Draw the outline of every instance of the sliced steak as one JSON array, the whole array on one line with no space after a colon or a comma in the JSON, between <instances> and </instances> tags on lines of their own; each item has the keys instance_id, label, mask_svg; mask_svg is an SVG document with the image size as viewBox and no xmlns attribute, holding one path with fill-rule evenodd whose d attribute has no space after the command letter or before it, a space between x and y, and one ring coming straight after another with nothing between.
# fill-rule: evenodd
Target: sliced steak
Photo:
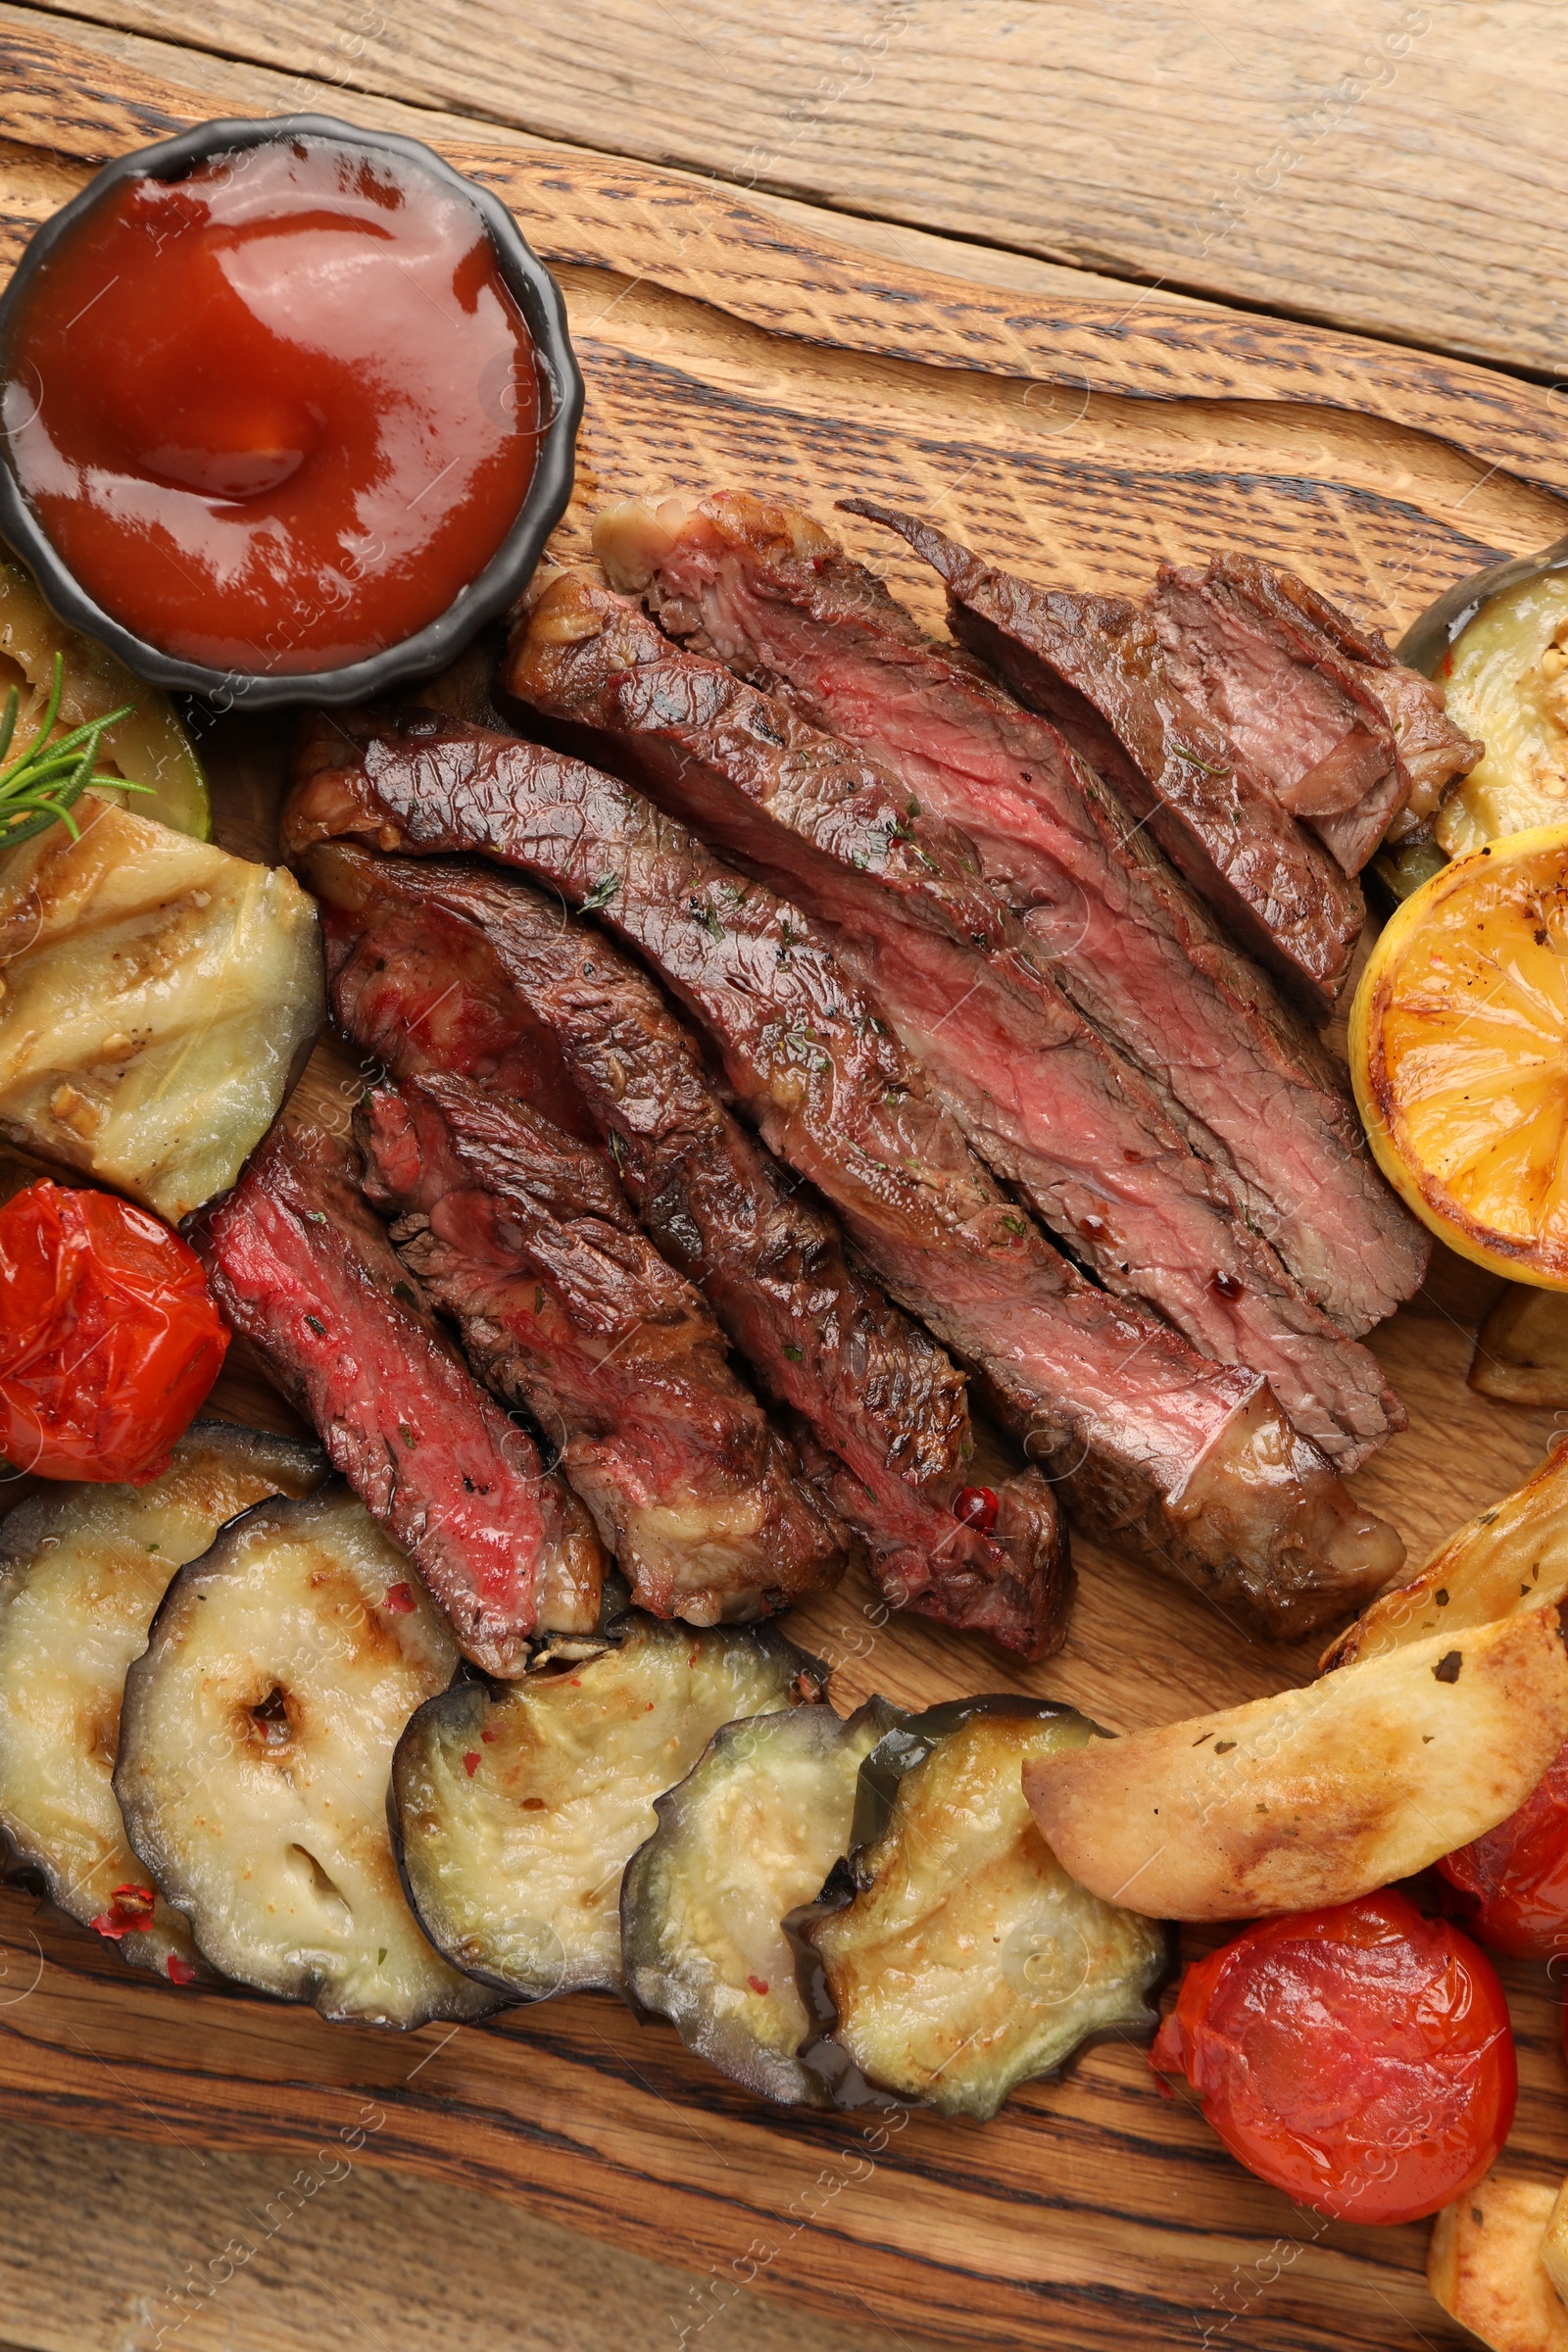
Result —
<instances>
[{"instance_id":1,"label":"sliced steak","mask_svg":"<svg viewBox=\"0 0 1568 2352\"><path fill-rule=\"evenodd\" d=\"M1005 697L966 656L934 645L885 588L805 516L725 497L701 510L721 531L717 558L708 531L694 538L688 595L661 607L669 627L701 626L723 659L787 688L806 717L874 753L921 806L962 827L978 846L985 868L1024 914L1030 938L1076 1007L1151 1082L1191 1145L1209 1160L1233 1207L1269 1240L1306 1292L1347 1332L1362 1334L1420 1286L1430 1245L1374 1168L1341 1071L1257 967L1233 948L1105 784L1070 751L1057 729ZM976 595L994 574L923 524L909 524L923 553ZM665 547L688 539L671 526Z\"/></svg>"},{"instance_id":2,"label":"sliced steak","mask_svg":"<svg viewBox=\"0 0 1568 2352\"><path fill-rule=\"evenodd\" d=\"M532 1636L543 1630L591 1632L597 1621L603 1559L589 1516L559 1475L545 1473L534 1441L485 1395L435 1322L360 1190L358 1156L347 1137L286 1121L272 1130L234 1190L205 1217L197 1238L215 1293L228 1321L254 1345L277 1385L314 1423L336 1468L411 1559L452 1625L466 1655L488 1674L513 1678L524 1671Z\"/></svg>"},{"instance_id":3,"label":"sliced steak","mask_svg":"<svg viewBox=\"0 0 1568 2352\"><path fill-rule=\"evenodd\" d=\"M666 1259L699 1286L767 1394L792 1415L812 1476L866 1544L874 1575L892 1603L1035 1655L1060 1644L1072 1580L1052 1489L1039 1471L989 1472L999 1512L991 1534L954 1516L976 1473L963 1377L926 1332L891 1303L848 1256L832 1219L720 1103L699 1047L656 984L611 942L518 880L470 861L416 861L335 842L312 849L299 863L320 908L337 1024L398 1074L428 1068L462 1071L523 1094L542 1065L572 1094L582 1131L609 1144L625 1190Z\"/></svg>"},{"instance_id":4,"label":"sliced steak","mask_svg":"<svg viewBox=\"0 0 1568 2352\"><path fill-rule=\"evenodd\" d=\"M1152 1303L1203 1353L1264 1373L1295 1424L1344 1468L1356 1467L1404 1418L1372 1354L1348 1341L1306 1299L1267 1244L1232 1217L1211 1179L1136 1073L1117 1061L1027 950L1015 919L979 878L978 854L965 835L928 813L911 814L893 778L865 754L818 732L788 706L739 678L713 658L675 648L639 607L578 570L551 583L514 642L505 676L511 694L572 733L572 739L822 922L840 959L876 998L988 1164L1026 1192L1044 1218L1114 1292Z\"/></svg>"},{"instance_id":5,"label":"sliced steak","mask_svg":"<svg viewBox=\"0 0 1568 2352\"><path fill-rule=\"evenodd\" d=\"M983 650L1027 707L1056 721L1073 746L1112 782L1142 824L1223 924L1320 1018L1327 1016L1347 977L1366 909L1360 892L1164 671L1152 623L1126 599L1029 589L1016 583L1030 626L1028 640L1000 635ZM803 610L815 622L823 650L830 646L839 603L872 626L887 626L889 599L808 518L742 494L709 499L683 520L633 502L605 511L595 536L613 578L644 591L671 634L699 633L753 677L774 675L788 692L800 665L774 663L775 632L795 633Z\"/></svg>"},{"instance_id":6,"label":"sliced steak","mask_svg":"<svg viewBox=\"0 0 1568 2352\"><path fill-rule=\"evenodd\" d=\"M1394 1574L1403 1551L1392 1529L1356 1508L1316 1448L1289 1428L1261 1378L1204 1361L1152 1315L1111 1299L1076 1273L981 1165L867 997L799 909L744 878L631 789L576 760L520 741L434 720L398 730L334 715L307 737L283 827L292 852L343 833L419 853L476 850L551 884L571 906L587 906L650 961L713 1037L729 1082L774 1151L828 1197L887 1290L984 1374L999 1405L1089 1528L1124 1543L1277 1633L1301 1633L1340 1614Z\"/></svg>"},{"instance_id":7,"label":"sliced steak","mask_svg":"<svg viewBox=\"0 0 1568 2352\"><path fill-rule=\"evenodd\" d=\"M775 1613L806 1592L837 1581L847 1561L848 1535L799 1478L786 1446L728 1366L720 1334L699 1293L666 1263L638 1226L601 1151L575 1141L533 1109L469 1077L426 1074L369 1092L355 1114L369 1200L395 1221L390 1238L429 1299L458 1325L469 1362L502 1399L525 1410L560 1446L562 1466L645 1610L705 1626Z\"/></svg>"},{"instance_id":8,"label":"sliced steak","mask_svg":"<svg viewBox=\"0 0 1568 2352\"><path fill-rule=\"evenodd\" d=\"M1162 564L1148 607L1175 681L1214 718L1271 786L1281 803L1316 830L1348 873L1359 871L1390 828L1410 830L1433 815L1447 785L1475 765L1483 749L1446 720L1442 688L1396 662L1379 634L1361 630L1336 607L1292 575L1247 556L1221 555L1201 571Z\"/></svg>"}]
</instances>

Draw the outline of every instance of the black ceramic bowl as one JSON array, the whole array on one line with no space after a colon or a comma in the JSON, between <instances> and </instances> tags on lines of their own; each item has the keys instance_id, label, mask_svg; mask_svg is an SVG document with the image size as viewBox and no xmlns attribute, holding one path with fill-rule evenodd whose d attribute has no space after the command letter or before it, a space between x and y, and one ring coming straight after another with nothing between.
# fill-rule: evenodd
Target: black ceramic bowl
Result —
<instances>
[{"instance_id":1,"label":"black ceramic bowl","mask_svg":"<svg viewBox=\"0 0 1568 2352\"><path fill-rule=\"evenodd\" d=\"M520 594L570 496L583 387L568 336L561 291L499 199L460 174L420 142L312 114L268 120L220 120L115 160L34 233L0 303L0 381L8 378L11 336L19 303L59 244L109 191L130 176L176 180L216 156L291 138L310 138L395 156L465 198L478 212L494 246L502 277L516 300L533 342L542 378L542 425L534 471L521 507L495 556L441 615L410 638L355 663L311 673L218 669L171 656L123 627L87 595L56 552L22 492L4 436L0 434L0 534L34 573L45 598L62 619L103 643L138 675L158 685L201 695L224 707L256 709L305 702L338 704L367 699L445 666L482 626Z\"/></svg>"},{"instance_id":2,"label":"black ceramic bowl","mask_svg":"<svg viewBox=\"0 0 1568 2352\"><path fill-rule=\"evenodd\" d=\"M1483 605L1495 596L1544 572L1568 569L1568 538L1563 538L1536 554L1502 562L1463 578L1421 613L1404 634L1396 650L1398 660L1432 677L1446 653Z\"/></svg>"}]
</instances>

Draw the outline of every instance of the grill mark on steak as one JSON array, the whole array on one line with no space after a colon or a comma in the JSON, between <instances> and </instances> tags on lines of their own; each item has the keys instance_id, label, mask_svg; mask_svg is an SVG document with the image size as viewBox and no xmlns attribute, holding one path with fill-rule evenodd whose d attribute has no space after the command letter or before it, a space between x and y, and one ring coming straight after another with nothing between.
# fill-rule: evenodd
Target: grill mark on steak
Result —
<instances>
[{"instance_id":1,"label":"grill mark on steak","mask_svg":"<svg viewBox=\"0 0 1568 2352\"><path fill-rule=\"evenodd\" d=\"M1360 1463L1405 1419L1371 1353L1348 1341L1302 1295L1261 1239L1233 1221L1202 1167L1130 1070L1125 1072L1026 952L1012 915L980 881L977 852L958 830L910 808L887 771L708 658L673 647L639 607L576 570L553 581L514 639L506 675L511 694L572 732L572 739L823 924L840 959L878 1001L983 1157L1021 1189L1111 1290L1154 1304L1203 1353L1264 1373L1296 1425L1346 1469Z\"/></svg>"},{"instance_id":2,"label":"grill mark on steak","mask_svg":"<svg viewBox=\"0 0 1568 2352\"><path fill-rule=\"evenodd\" d=\"M256 1347L273 1380L314 1423L334 1466L406 1552L451 1623L465 1654L486 1673L510 1679L524 1672L531 1636L542 1630L591 1632L597 1621L603 1560L588 1514L559 1476L544 1473L535 1444L483 1393L434 1321L360 1190L358 1156L348 1139L285 1122L274 1128L232 1192L203 1218L196 1237L214 1291L230 1324Z\"/></svg>"},{"instance_id":3,"label":"grill mark on steak","mask_svg":"<svg viewBox=\"0 0 1568 2352\"><path fill-rule=\"evenodd\" d=\"M307 740L282 823L291 851L340 833L422 853L474 849L548 882L575 906L592 900L601 920L645 956L710 1030L732 1085L772 1149L832 1200L880 1281L959 1354L983 1368L994 1396L1088 1524L1283 1635L1328 1622L1389 1580L1403 1552L1392 1529L1356 1508L1316 1448L1289 1428L1261 1379L1201 1360L1165 1326L1096 1290L1068 1266L981 1166L867 999L798 909L738 876L686 830L614 779L534 745L434 720L398 730L340 716L321 719Z\"/></svg>"},{"instance_id":4,"label":"grill mark on steak","mask_svg":"<svg viewBox=\"0 0 1568 2352\"><path fill-rule=\"evenodd\" d=\"M718 1102L698 1045L642 967L521 880L467 860L410 860L336 841L311 850L297 862L319 906L337 1024L398 1074L432 1068L466 1072L524 1094L540 1058L534 1032L542 1028L559 1057L584 1129L610 1144L624 1188L664 1255L699 1285L767 1394L790 1413L813 1479L866 1542L873 1573L891 1603L1036 1656L1060 1645L1072 1581L1052 1490L1038 1470L991 1475L1001 1510L992 1536L953 1518L953 1498L974 1476L964 1379L938 1346L860 1273L832 1220Z\"/></svg>"},{"instance_id":5,"label":"grill mark on steak","mask_svg":"<svg viewBox=\"0 0 1568 2352\"><path fill-rule=\"evenodd\" d=\"M1373 1166L1340 1071L1262 972L1232 947L1101 778L1072 753L1055 727L1021 709L982 675L971 656L936 646L877 580L806 517L727 496L705 503L705 515L725 514L726 562L704 596L701 620L722 658L783 682L808 719L873 752L923 806L962 826L1024 921L1032 943L1081 1013L1142 1072L1191 1145L1210 1162L1235 1210L1271 1243L1309 1296L1352 1337L1364 1333L1420 1286L1430 1245ZM881 510L968 600L1004 581L935 531ZM670 625L700 617L689 604Z\"/></svg>"},{"instance_id":6,"label":"grill mark on steak","mask_svg":"<svg viewBox=\"0 0 1568 2352\"><path fill-rule=\"evenodd\" d=\"M433 1304L457 1323L470 1364L503 1400L521 1407L561 1445L562 1465L645 1610L704 1625L747 1620L782 1609L804 1592L836 1582L846 1563L846 1533L797 1477L786 1446L728 1366L717 1328L701 1296L666 1263L637 1225L601 1152L570 1138L538 1112L468 1077L429 1073L370 1091L354 1113L369 1200L394 1221L390 1239Z\"/></svg>"},{"instance_id":7,"label":"grill mark on steak","mask_svg":"<svg viewBox=\"0 0 1568 2352\"><path fill-rule=\"evenodd\" d=\"M1148 607L1173 675L1188 695L1217 720L1270 783L1280 801L1315 829L1348 873L1360 870L1389 829L1396 839L1419 830L1434 814L1447 784L1473 767L1483 750L1445 717L1443 689L1396 661L1379 634L1362 631L1330 602L1290 574L1247 556L1221 555L1200 571L1162 564Z\"/></svg>"}]
</instances>

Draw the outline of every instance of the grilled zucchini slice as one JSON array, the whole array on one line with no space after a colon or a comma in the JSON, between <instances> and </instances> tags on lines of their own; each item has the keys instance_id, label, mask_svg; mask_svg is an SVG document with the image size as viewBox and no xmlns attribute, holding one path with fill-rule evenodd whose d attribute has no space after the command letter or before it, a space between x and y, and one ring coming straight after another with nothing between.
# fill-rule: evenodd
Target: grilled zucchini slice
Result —
<instances>
[{"instance_id":1,"label":"grilled zucchini slice","mask_svg":"<svg viewBox=\"0 0 1568 2352\"><path fill-rule=\"evenodd\" d=\"M309 1499L263 1502L226 1527L208 1552L175 1576L154 1621L147 1649L127 1675L115 1787L131 1842L167 1899L187 1917L197 1948L220 1972L282 1999L312 2002L324 2017L409 2028L436 2019L473 2019L500 2004L431 1951L402 1894L387 1823L385 1795L393 1746L413 1711L451 1680L460 1654L450 1632L398 1550L342 1481L333 1481Z\"/></svg>"},{"instance_id":2,"label":"grilled zucchini slice","mask_svg":"<svg viewBox=\"0 0 1568 2352\"><path fill-rule=\"evenodd\" d=\"M186 1982L198 1959L185 1922L157 1891L127 1841L112 1784L125 1674L144 1647L153 1615L177 1568L207 1550L221 1524L270 1494L305 1495L325 1479L327 1463L318 1446L215 1422L194 1424L174 1447L169 1469L147 1486L68 1484L21 1504L0 1526L0 1826L18 1862L38 1872L52 1900L66 1913L114 1940L126 1961Z\"/></svg>"},{"instance_id":3,"label":"grilled zucchini slice","mask_svg":"<svg viewBox=\"0 0 1568 2352\"><path fill-rule=\"evenodd\" d=\"M640 2008L671 2019L687 2047L756 2093L786 2103L827 2103L821 2079L801 2066L797 2054L812 2029L796 1983L796 1959L783 1919L814 1898L849 1844L860 1765L902 1714L876 1697L845 1722L825 1708L799 1708L731 1723L717 1732L688 1777L655 1802L660 1828L628 1864L621 1887L622 1949L629 1989Z\"/></svg>"},{"instance_id":4,"label":"grilled zucchini slice","mask_svg":"<svg viewBox=\"0 0 1568 2352\"><path fill-rule=\"evenodd\" d=\"M658 1826L653 1801L690 1770L718 1727L740 1717L819 1699L827 1671L769 1626L697 1629L631 1614L616 1646L579 1666L505 1687L494 1696L478 1684L461 1685L421 1708L399 1743L393 1774L393 1804L408 1892L431 1940L454 1963L519 2000L537 2000L561 1992L624 1989L618 1900L624 1865Z\"/></svg>"},{"instance_id":5,"label":"grilled zucchini slice","mask_svg":"<svg viewBox=\"0 0 1568 2352\"><path fill-rule=\"evenodd\" d=\"M289 872L250 862L87 793L74 809L78 839L58 823L0 858L0 1129L21 1146L125 1194L173 1223L229 1186L277 1114L325 1018L318 910Z\"/></svg>"},{"instance_id":6,"label":"grilled zucchini slice","mask_svg":"<svg viewBox=\"0 0 1568 2352\"><path fill-rule=\"evenodd\" d=\"M1111 2030L1152 2032L1157 2021L1149 1997L1169 1965L1165 1927L1092 1896L1064 1872L1034 1825L1021 1786L1024 1763L1085 1744L1097 1732L1086 1718L1051 1702L1000 1695L939 1705L890 1732L861 1768L853 1853L839 1887L793 1925L808 1951L802 1990L814 2014L834 2021L832 2040L804 2050L803 2062L831 2081L843 2079L845 2052L863 2082L946 2112L990 2120L1018 2083L1057 2068L1086 2037Z\"/></svg>"}]
</instances>

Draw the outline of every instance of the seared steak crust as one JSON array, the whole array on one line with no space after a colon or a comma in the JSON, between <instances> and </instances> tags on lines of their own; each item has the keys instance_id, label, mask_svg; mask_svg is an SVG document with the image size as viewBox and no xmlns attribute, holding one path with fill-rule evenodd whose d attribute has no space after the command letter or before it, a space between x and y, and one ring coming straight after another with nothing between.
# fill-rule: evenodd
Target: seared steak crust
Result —
<instances>
[{"instance_id":1,"label":"seared steak crust","mask_svg":"<svg viewBox=\"0 0 1568 2352\"><path fill-rule=\"evenodd\" d=\"M1234 1210L1270 1242L1305 1291L1343 1330L1359 1336L1419 1287L1430 1246L1373 1166L1341 1071L1257 967L1231 946L1109 787L1072 752L1056 728L1004 696L967 656L934 645L879 583L803 516L727 498L709 502L733 554L701 601L661 614L669 626L702 625L724 659L787 685L806 717L876 754L920 804L965 829L1069 1000L1148 1080L1190 1144L1208 1160ZM1009 583L928 526L898 517L897 524L945 577L956 612Z\"/></svg>"},{"instance_id":2,"label":"seared steak crust","mask_svg":"<svg viewBox=\"0 0 1568 2352\"><path fill-rule=\"evenodd\" d=\"M546 881L638 949L710 1031L732 1086L777 1153L829 1197L886 1288L986 1375L997 1401L1092 1528L1138 1544L1152 1558L1283 1633L1329 1621L1395 1573L1401 1549L1392 1530L1354 1507L1317 1450L1288 1428L1260 1379L1201 1360L1169 1329L1088 1285L1053 1249L975 1158L880 1014L799 910L727 867L695 837L614 779L539 747L434 720L399 731L334 717L309 737L283 824L292 851L338 833L423 853L474 849ZM343 737L352 730L358 755L340 765Z\"/></svg>"},{"instance_id":3,"label":"seared steak crust","mask_svg":"<svg viewBox=\"0 0 1568 2352\"><path fill-rule=\"evenodd\" d=\"M1474 766L1483 750L1445 717L1443 689L1396 661L1379 633L1361 630L1332 603L1290 574L1247 556L1221 555L1200 571L1162 564L1148 606L1171 670L1187 694L1217 720L1289 809L1314 828L1348 872L1359 871L1391 826L1396 837L1431 819L1448 784Z\"/></svg>"},{"instance_id":4,"label":"seared steak crust","mask_svg":"<svg viewBox=\"0 0 1568 2352\"><path fill-rule=\"evenodd\" d=\"M368 1199L395 1221L390 1238L428 1298L458 1324L469 1361L504 1401L522 1407L560 1446L562 1465L645 1610L707 1625L775 1613L806 1591L836 1581L845 1566L847 1536L798 1475L787 1448L727 1364L721 1337L701 1296L664 1261L636 1224L605 1157L527 1106L466 1077L426 1073L369 1093L355 1113Z\"/></svg>"},{"instance_id":5,"label":"seared steak crust","mask_svg":"<svg viewBox=\"0 0 1568 2352\"><path fill-rule=\"evenodd\" d=\"M1171 861L1232 933L1321 1018L1345 982L1365 912L1362 895L1165 674L1152 623L1127 599L1040 590L1016 581L1014 629L982 626L972 642L1029 709L1054 720L1075 749L1109 779ZM871 629L888 629L890 598L804 516L737 493L707 500L678 526L629 506L603 515L599 534L615 576L646 588L648 602L674 635L698 631L750 674L765 678L806 615L827 651L846 608ZM787 692L799 663L790 660L778 682ZM867 502L847 502L853 512L871 514Z\"/></svg>"},{"instance_id":6,"label":"seared steak crust","mask_svg":"<svg viewBox=\"0 0 1568 2352\"><path fill-rule=\"evenodd\" d=\"M1295 1424L1345 1468L1361 1462L1404 1419L1372 1354L1348 1342L1302 1295L1269 1247L1229 1214L1207 1173L1135 1073L1119 1064L1025 949L1015 919L980 882L978 854L962 832L908 806L887 771L709 658L674 647L637 606L581 572L563 573L547 590L514 641L506 678L512 694L573 732L572 738L822 922L840 959L877 999L983 1158L1021 1189L1112 1291L1152 1303L1202 1352L1264 1373Z\"/></svg>"},{"instance_id":7,"label":"seared steak crust","mask_svg":"<svg viewBox=\"0 0 1568 2352\"><path fill-rule=\"evenodd\" d=\"M437 1326L360 1190L358 1156L347 1138L285 1121L271 1132L233 1192L204 1218L198 1241L214 1291L230 1324L254 1344L277 1384L313 1421L335 1467L409 1556L453 1627L466 1655L489 1674L514 1678L525 1668L531 1636L542 1630L591 1631L597 1619L603 1554L587 1514L560 1477L544 1472L534 1442L485 1395Z\"/></svg>"},{"instance_id":8,"label":"seared steak crust","mask_svg":"<svg viewBox=\"0 0 1568 2352\"><path fill-rule=\"evenodd\" d=\"M768 1395L794 1416L811 1475L866 1543L874 1575L893 1603L1034 1654L1058 1645L1071 1581L1052 1490L1037 1470L996 1480L1001 1516L992 1536L954 1518L951 1502L970 1478L971 1442L963 1379L941 1348L862 1275L826 1212L738 1123L718 1100L700 1049L653 980L601 934L564 916L560 903L473 861L415 861L337 842L309 851L299 864L320 906L337 1023L398 1074L425 1068L467 1072L525 1098L547 1038L575 1105L575 1130L607 1141L626 1191L666 1259L699 1286Z\"/></svg>"}]
</instances>

